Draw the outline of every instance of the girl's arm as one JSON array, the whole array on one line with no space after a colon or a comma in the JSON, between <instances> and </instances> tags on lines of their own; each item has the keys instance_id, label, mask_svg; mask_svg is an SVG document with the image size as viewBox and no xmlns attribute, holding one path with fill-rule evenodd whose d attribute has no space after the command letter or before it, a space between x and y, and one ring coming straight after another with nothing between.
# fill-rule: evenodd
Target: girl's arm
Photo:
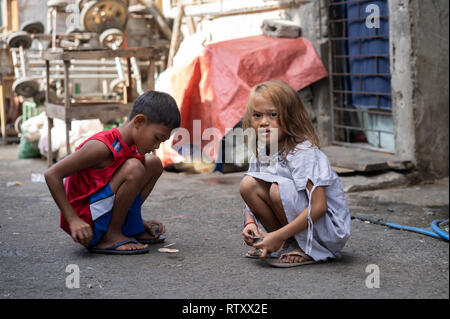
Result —
<instances>
[{"instance_id":1,"label":"girl's arm","mask_svg":"<svg viewBox=\"0 0 450 319\"><path fill-rule=\"evenodd\" d=\"M260 235L255 218L252 216L247 208L245 208L244 211L244 226L245 224L242 234L246 243L246 244L251 246L253 243L253 236L258 236Z\"/></svg>"},{"instance_id":2,"label":"girl's arm","mask_svg":"<svg viewBox=\"0 0 450 319\"><path fill-rule=\"evenodd\" d=\"M64 178L82 170L100 165L112 157L110 150L103 142L93 140L86 143L83 147L52 166L45 171L44 175L50 192L65 219L68 223L70 228L72 237L75 241L87 246L92 238L92 231L90 225L79 218L68 200L63 183Z\"/></svg>"},{"instance_id":3,"label":"girl's arm","mask_svg":"<svg viewBox=\"0 0 450 319\"><path fill-rule=\"evenodd\" d=\"M255 219L250 213L248 210L249 209L244 209L244 225L250 222L252 222L256 223Z\"/></svg>"},{"instance_id":4,"label":"girl's arm","mask_svg":"<svg viewBox=\"0 0 450 319\"><path fill-rule=\"evenodd\" d=\"M284 241L298 233L307 228L308 224L307 219L308 211L308 207L302 211L300 215L295 218L292 222L277 230L278 234ZM325 188L319 185L314 191L312 195L311 202L311 218L313 222L324 216L327 210L327 204L326 197ZM309 192L312 190L313 184L308 179L307 187Z\"/></svg>"},{"instance_id":5,"label":"girl's arm","mask_svg":"<svg viewBox=\"0 0 450 319\"><path fill-rule=\"evenodd\" d=\"M254 245L253 247L264 250L261 257L264 258L266 254L278 250L286 240L307 228L308 224L307 218L308 212L308 206L291 222L275 231L268 234L262 242ZM324 216L327 210L327 206L325 188L319 185L314 191L311 196L311 218L313 222ZM310 192L313 186L312 182L308 180L306 187Z\"/></svg>"}]
</instances>

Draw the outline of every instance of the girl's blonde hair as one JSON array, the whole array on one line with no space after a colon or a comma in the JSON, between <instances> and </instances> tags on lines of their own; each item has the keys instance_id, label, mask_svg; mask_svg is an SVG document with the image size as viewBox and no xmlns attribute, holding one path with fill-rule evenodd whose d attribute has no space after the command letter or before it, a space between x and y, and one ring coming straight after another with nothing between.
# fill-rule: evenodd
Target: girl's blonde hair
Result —
<instances>
[{"instance_id":1,"label":"girl's blonde hair","mask_svg":"<svg viewBox=\"0 0 450 319\"><path fill-rule=\"evenodd\" d=\"M307 140L320 149L320 142L314 128L310 117L302 101L298 92L285 82L276 80L262 82L251 89L250 94L243 119L243 129L251 128L251 121L253 113L254 99L258 95L272 102L278 111L280 128L285 132L286 136L281 147L284 151L284 158L286 159L287 154L295 149L296 145Z\"/></svg>"}]
</instances>

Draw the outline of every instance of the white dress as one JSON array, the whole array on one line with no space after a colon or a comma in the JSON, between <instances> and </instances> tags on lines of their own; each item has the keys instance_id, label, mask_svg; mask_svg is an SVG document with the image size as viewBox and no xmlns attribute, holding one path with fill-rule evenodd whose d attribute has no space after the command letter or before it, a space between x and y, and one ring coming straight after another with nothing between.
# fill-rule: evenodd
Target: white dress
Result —
<instances>
[{"instance_id":1,"label":"white dress","mask_svg":"<svg viewBox=\"0 0 450 319\"><path fill-rule=\"evenodd\" d=\"M297 151L290 152L287 156L287 161L283 160L281 153L259 160L253 155L250 160L249 169L246 175L271 183L278 183L281 199L288 222L292 222L304 209L308 207L308 228L295 235L295 239L302 250L316 261L339 258L341 257L340 252L343 248L350 235L350 216L341 182L335 172L331 167L325 154L307 140L296 146ZM325 188L328 209L324 216L313 223L310 216L311 197L306 187L309 179L312 183L311 195L317 186L324 186ZM246 204L243 209L246 209L256 218Z\"/></svg>"}]
</instances>

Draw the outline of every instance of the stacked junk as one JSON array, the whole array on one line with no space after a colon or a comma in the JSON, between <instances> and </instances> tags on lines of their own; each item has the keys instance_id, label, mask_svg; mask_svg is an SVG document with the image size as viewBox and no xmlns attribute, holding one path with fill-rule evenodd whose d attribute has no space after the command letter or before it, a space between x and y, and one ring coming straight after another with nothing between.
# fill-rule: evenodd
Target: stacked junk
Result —
<instances>
[{"instance_id":1,"label":"stacked junk","mask_svg":"<svg viewBox=\"0 0 450 319\"><path fill-rule=\"evenodd\" d=\"M14 77L12 89L22 105L22 115L15 120L14 126L21 139L19 154L20 158L47 156L48 148L48 125L45 110L46 93L49 102L65 106L65 90L70 90L69 94L72 104L94 104L104 101L123 101L127 87L133 87L135 97L149 89L148 78L155 75L149 73L149 60L139 60L134 57L127 59L113 56L74 59L70 59L70 83L65 84L65 71L64 60L50 60L49 76L46 75L45 52L92 52L104 50L127 49L126 28L130 17L135 20L141 20L143 25L147 25L147 38L144 44L150 46L156 43L163 49L158 59L154 61L156 68L160 73L165 67L170 37L167 21L153 4L149 3L130 5L129 0L48 0L47 5L47 29L42 21L28 21L22 24L19 31L4 32L1 39L8 49ZM73 121L68 123L70 131L70 147L67 149L65 133L67 121L55 119L51 133L52 141L51 148L54 159L59 159L75 148L85 138L101 130L120 125L121 119L113 119L106 123L96 119ZM61 28L61 20L66 25Z\"/></svg>"},{"instance_id":2,"label":"stacked junk","mask_svg":"<svg viewBox=\"0 0 450 319\"><path fill-rule=\"evenodd\" d=\"M279 4L271 6L263 1L260 7L250 8L240 5L239 9L234 8L237 2L225 2L233 7L225 14L222 7L216 9L217 1L170 1L171 6L178 9L174 18L166 18L162 13L161 1L144 0L47 0L46 21L28 21L22 24L19 31L3 32L2 40L10 54L14 80L11 87L22 107L22 115L16 119L14 126L20 137L19 158L46 156L50 166L54 159L59 160L71 152L88 137L102 130L119 126L127 113L105 121L108 111L98 111L95 117L83 118L55 116L55 106L60 106L68 112L67 106L90 105L93 111L100 103L113 103L127 105L137 96L150 89L164 90L169 86L183 113L190 114L189 109L198 105L188 105L180 92L186 91L183 86L175 87L166 79L173 75L175 53L179 50L179 61L188 55L180 42L183 38L181 27L183 18L192 40L198 35L197 22L227 15L244 14L282 9ZM163 143L157 151L166 169L194 173L218 170L225 173L247 169L247 152L233 141L227 138L228 134L224 130L217 154L205 156L212 161L204 161L204 150L201 145L185 145L175 151L170 145L174 140ZM264 35L274 39L278 38L299 39L301 32L300 26L287 20L265 19L259 26ZM115 55L110 53L143 47L158 48L159 52L150 59L134 56ZM262 38L248 38L262 46L270 46L274 56L277 49L269 41ZM236 162L227 163L220 160L229 149L236 153ZM234 112L236 118L245 104L240 101L238 106L224 106L224 108L237 108ZM216 45L216 50L228 50L226 46L240 45L232 41L224 46ZM229 128L240 128L239 119L232 119ZM295 52L291 57L299 60L293 66L299 63L302 52ZM71 56L70 60L55 58L67 54ZM110 52L103 57L98 54L101 50ZM189 83L193 80L187 78L177 83ZM188 70L191 66L190 62L180 69ZM318 74L311 83L326 75ZM324 69L322 65L316 65L315 71ZM194 12L202 6L206 12ZM306 45L298 39L298 43L307 48L312 46ZM318 61L315 52L308 53ZM203 49L208 50L208 45L202 42ZM199 78L200 82L193 85L201 85L204 81ZM297 42L292 42L291 47L295 47ZM252 36L241 30L243 35ZM301 88L310 84L305 82ZM191 3L191 7L182 3ZM271 68L277 68L276 62Z\"/></svg>"}]
</instances>

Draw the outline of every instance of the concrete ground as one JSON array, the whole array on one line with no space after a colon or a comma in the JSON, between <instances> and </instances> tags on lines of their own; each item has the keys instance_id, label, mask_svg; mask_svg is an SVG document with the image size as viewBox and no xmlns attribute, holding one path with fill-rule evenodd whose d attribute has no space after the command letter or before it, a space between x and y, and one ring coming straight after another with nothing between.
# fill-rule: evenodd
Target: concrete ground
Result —
<instances>
[{"instance_id":1,"label":"concrete ground","mask_svg":"<svg viewBox=\"0 0 450 319\"><path fill-rule=\"evenodd\" d=\"M271 268L259 260L244 258L247 248L241 238L242 219L241 214L242 201L238 191L238 185L243 173L190 175L164 172L153 193L143 205L143 217L158 219L167 225L167 238L165 243L152 246L150 253L136 256L111 256L91 254L83 247L74 243L70 237L59 228L59 212L46 186L43 182L31 182L32 173L42 174L46 167L46 161L39 159L17 159L17 145L0 146L0 299L43 298L145 298L201 299L205 298L230 299L262 298L267 299L293 298L356 299L389 298L449 299L449 242L418 234L352 220L352 235L344 249L342 260L320 264L284 269ZM449 219L449 187L448 178L441 181L407 187L397 186L389 189L348 192L347 199L352 214L382 218L390 222L428 228L434 219ZM80 287L71 289L66 286L66 280L74 274L68 265L76 265L80 271ZM160 253L157 249L174 242L170 248L180 249L178 253ZM379 288L370 288L370 283L379 270ZM355 177L342 177L343 183L348 190Z\"/></svg>"}]
</instances>

